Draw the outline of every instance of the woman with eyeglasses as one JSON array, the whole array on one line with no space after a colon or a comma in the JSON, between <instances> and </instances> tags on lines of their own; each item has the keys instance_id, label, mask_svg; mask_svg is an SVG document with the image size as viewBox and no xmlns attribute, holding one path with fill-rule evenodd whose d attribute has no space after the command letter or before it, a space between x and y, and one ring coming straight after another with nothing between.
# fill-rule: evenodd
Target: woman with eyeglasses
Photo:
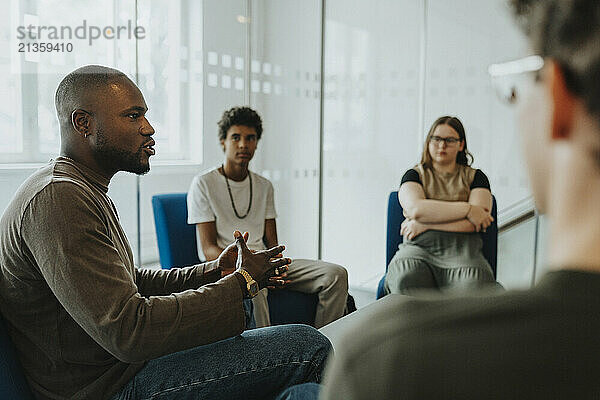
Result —
<instances>
[{"instance_id":1,"label":"woman with eyeglasses","mask_svg":"<svg viewBox=\"0 0 600 400\"><path fill-rule=\"evenodd\" d=\"M428 133L420 163L405 173L401 181L398 197L406 218L400 228L404 240L390 263L385 281L385 288L388 293L414 294L421 289L471 289L496 282L491 269L482 252L482 238L477 232L484 231L494 221L491 215L492 199L488 178L481 170L472 168L473 157L467 148L464 126L457 117L444 116L435 120Z\"/></svg>"}]
</instances>

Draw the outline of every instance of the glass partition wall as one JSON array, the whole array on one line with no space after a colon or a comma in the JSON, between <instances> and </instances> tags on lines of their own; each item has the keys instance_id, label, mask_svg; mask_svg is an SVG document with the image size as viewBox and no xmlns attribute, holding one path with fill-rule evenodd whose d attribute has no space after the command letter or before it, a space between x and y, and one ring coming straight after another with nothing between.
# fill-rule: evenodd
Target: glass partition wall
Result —
<instances>
[{"instance_id":1,"label":"glass partition wall","mask_svg":"<svg viewBox=\"0 0 600 400\"><path fill-rule=\"evenodd\" d=\"M528 185L521 159L513 112L494 97L487 72L488 64L525 55L524 39L512 22L507 4L504 0L470 1L428 0L424 1L392 0L373 3L359 0L327 0L325 31L325 80L323 168L323 221L322 256L349 267L352 285L374 290L385 269L386 204L389 193L398 189L402 174L420 161L424 139L431 124L442 115L458 116L465 126L469 150L475 155L474 167L482 169L490 179L493 193L498 201L501 222L508 217L504 212L510 206L526 203L530 197ZM510 269L499 275L512 286L524 274ZM500 269L506 261L500 253ZM526 230L522 235L528 235L534 231Z\"/></svg>"},{"instance_id":2,"label":"glass partition wall","mask_svg":"<svg viewBox=\"0 0 600 400\"><path fill-rule=\"evenodd\" d=\"M118 68L135 80L136 70L136 41L125 36L122 40L104 40L90 39L88 27L98 28L124 26L135 26L136 16L135 1L125 2L113 0L90 4L52 0L32 0L22 1L11 0L3 2L5 12L2 17L4 23L0 24L0 69L3 82L0 86L0 171L2 186L0 197L0 213L4 209L21 183L39 166L58 155L60 138L54 105L54 91L65 74L80 66L88 64L100 64ZM110 185L110 193L118 207L123 226L132 243L134 253L138 253L137 239L139 232L136 217L136 207L137 179L134 175L118 173ZM35 52L31 51L18 52L20 43L24 46L38 43L51 44L50 27L54 28L67 39L71 29L71 40L59 41L71 43L70 51ZM40 33L37 27L46 27Z\"/></svg>"},{"instance_id":3,"label":"glass partition wall","mask_svg":"<svg viewBox=\"0 0 600 400\"><path fill-rule=\"evenodd\" d=\"M274 187L279 241L287 245L286 255L297 258L318 258L320 121L321 19L321 0L251 0L250 59L250 103L263 118L263 135L259 145L254 168L272 181Z\"/></svg>"},{"instance_id":4,"label":"glass partition wall","mask_svg":"<svg viewBox=\"0 0 600 400\"><path fill-rule=\"evenodd\" d=\"M404 169L414 163L419 151L419 135L421 94L423 10L422 2L390 0L377 2L377 7L366 1L327 0L326 5L325 46L325 86L323 144L323 221L322 254L324 258L347 266L352 285L375 285L385 271L385 236L387 197L391 190L396 190Z\"/></svg>"},{"instance_id":5,"label":"glass partition wall","mask_svg":"<svg viewBox=\"0 0 600 400\"><path fill-rule=\"evenodd\" d=\"M528 184L521 161L512 111L495 100L487 75L488 64L525 55L524 41L511 21L505 1L383 0L372 2L364 0L155 0L103 1L74 13L75 2L50 0L5 1L10 12L0 17L1 74L0 97L0 176L4 190L0 194L0 210L4 209L17 187L37 166L58 154L58 127L54 114L53 93L61 77L78 66L94 63L117 67L137 81L149 107L148 117L156 130L157 154L152 160L152 170L144 177L119 172L109 187L139 264L158 265L158 256L151 203L154 193L186 192L194 175L220 164L223 156L217 138L217 122L224 110L237 105L251 105L263 116L264 132L251 168L274 182L279 237L291 257L322 258L347 267L351 286L373 291L385 268L386 203L389 192L397 189L403 172L419 161L425 134L435 117L454 114L463 120L476 167L486 171L499 205L501 222L524 207L531 207ZM132 25L145 28L144 38L129 40L99 40L70 54L54 54L51 58L15 57L11 53L17 25L82 25L82 15L88 16L86 23L101 26ZM544 222L535 229L528 225L500 235L499 278L509 287L528 284L536 274L534 251L544 246L532 236L544 231ZM529 268L516 270L513 262L526 260Z\"/></svg>"},{"instance_id":6,"label":"glass partition wall","mask_svg":"<svg viewBox=\"0 0 600 400\"><path fill-rule=\"evenodd\" d=\"M247 5L245 0L197 1L192 0L138 0L141 22L150 26L157 33L140 47L138 59L146 73L141 89L144 94L148 93L160 114L161 129L156 129L157 153L162 151L158 144L182 150L178 159L157 160L153 163L150 173L139 178L141 259L143 264L157 264L158 253L151 202L152 196L159 193L187 192L194 175L221 164L223 152L218 144L217 122L225 108L244 104L247 24L245 20ZM163 142L158 141L163 132L165 137Z\"/></svg>"}]
</instances>

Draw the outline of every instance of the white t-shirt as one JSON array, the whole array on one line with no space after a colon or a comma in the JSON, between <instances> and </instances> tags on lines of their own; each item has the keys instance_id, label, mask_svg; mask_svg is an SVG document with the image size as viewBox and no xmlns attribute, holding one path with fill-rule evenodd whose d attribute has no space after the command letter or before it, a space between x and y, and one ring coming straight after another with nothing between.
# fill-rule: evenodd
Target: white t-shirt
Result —
<instances>
[{"instance_id":1,"label":"white t-shirt","mask_svg":"<svg viewBox=\"0 0 600 400\"><path fill-rule=\"evenodd\" d=\"M266 249L263 240L265 220L277 218L274 203L274 191L271 182L265 178L250 171L252 178L252 204L249 214L243 219L238 218L235 214L228 191L225 178L216 168L196 176L192 182L187 196L188 218L188 224L194 224L215 221L217 233L217 245L222 248L233 242L233 233L236 229L242 232L249 232L248 247L253 250L259 250ZM228 179L236 209L239 215L245 215L248 208L250 189L249 177L239 182ZM200 242L198 237L198 247L200 252Z\"/></svg>"}]
</instances>

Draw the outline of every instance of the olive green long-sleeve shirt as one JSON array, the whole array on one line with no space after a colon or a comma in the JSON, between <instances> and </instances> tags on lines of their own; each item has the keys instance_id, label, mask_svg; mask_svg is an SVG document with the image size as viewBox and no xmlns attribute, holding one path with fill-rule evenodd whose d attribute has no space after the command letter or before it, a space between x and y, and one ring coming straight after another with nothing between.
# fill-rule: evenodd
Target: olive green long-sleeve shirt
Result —
<instances>
[{"instance_id":1,"label":"olive green long-sleeve shirt","mask_svg":"<svg viewBox=\"0 0 600 400\"><path fill-rule=\"evenodd\" d=\"M359 312L336 344L335 355L330 361L325 374L324 387L320 394L320 400L412 399L600 399L598 368L600 357L600 273L564 269L546 273L533 289L501 292L474 291L469 295L454 297L433 294L429 297L413 298L401 295L390 295Z\"/></svg>"},{"instance_id":2,"label":"olive green long-sleeve shirt","mask_svg":"<svg viewBox=\"0 0 600 400\"><path fill-rule=\"evenodd\" d=\"M59 157L33 174L19 189L0 220L0 311L6 322L29 383L36 397L56 399L68 398L103 399L112 396L141 369L148 360L177 351L217 341L241 333L244 328L243 292L236 277L232 275L219 280L221 271L214 262L186 268L169 270L145 270L135 268L131 250L112 201L107 195L109 180L89 169L65 157Z\"/></svg>"}]
</instances>

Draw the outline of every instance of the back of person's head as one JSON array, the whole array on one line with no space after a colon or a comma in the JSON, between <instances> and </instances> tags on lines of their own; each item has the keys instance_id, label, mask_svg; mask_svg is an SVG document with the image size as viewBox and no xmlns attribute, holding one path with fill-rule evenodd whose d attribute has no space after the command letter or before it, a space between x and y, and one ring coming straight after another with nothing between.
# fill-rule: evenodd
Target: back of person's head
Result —
<instances>
[{"instance_id":1,"label":"back of person's head","mask_svg":"<svg viewBox=\"0 0 600 400\"><path fill-rule=\"evenodd\" d=\"M596 0L511 0L512 7L520 24L529 38L532 50L541 56L551 58L559 64L562 70L568 90L583 101L589 112L600 123L600 1Z\"/></svg>"},{"instance_id":2,"label":"back of person's head","mask_svg":"<svg viewBox=\"0 0 600 400\"><path fill-rule=\"evenodd\" d=\"M55 104L57 115L61 128L66 127L71 125L71 115L74 110L81 108L92 114L96 111L95 107L98 103L98 94L100 90L104 90L113 82L126 80L131 82L127 76L121 71L108 67L97 65L88 65L79 68L66 75L58 85L55 95Z\"/></svg>"},{"instance_id":3,"label":"back of person's head","mask_svg":"<svg viewBox=\"0 0 600 400\"><path fill-rule=\"evenodd\" d=\"M262 122L261 118L256 111L249 107L245 107L237 106L239 107L234 107L224 112L218 124L219 130L219 140L225 140L227 136L227 132L231 127L236 125L249 127L255 129L257 140L260 140L262 133Z\"/></svg>"},{"instance_id":4,"label":"back of person's head","mask_svg":"<svg viewBox=\"0 0 600 400\"><path fill-rule=\"evenodd\" d=\"M464 126L457 117L449 116L442 116L435 120L430 128L426 138L420 164L421 163L424 167L432 168L432 158L429 152L429 144L436 128L441 125L448 125L458 133L460 140L464 142L464 146L463 150L458 152L456 159L457 164L470 166L473 161L473 157L467 148L467 143Z\"/></svg>"}]
</instances>

